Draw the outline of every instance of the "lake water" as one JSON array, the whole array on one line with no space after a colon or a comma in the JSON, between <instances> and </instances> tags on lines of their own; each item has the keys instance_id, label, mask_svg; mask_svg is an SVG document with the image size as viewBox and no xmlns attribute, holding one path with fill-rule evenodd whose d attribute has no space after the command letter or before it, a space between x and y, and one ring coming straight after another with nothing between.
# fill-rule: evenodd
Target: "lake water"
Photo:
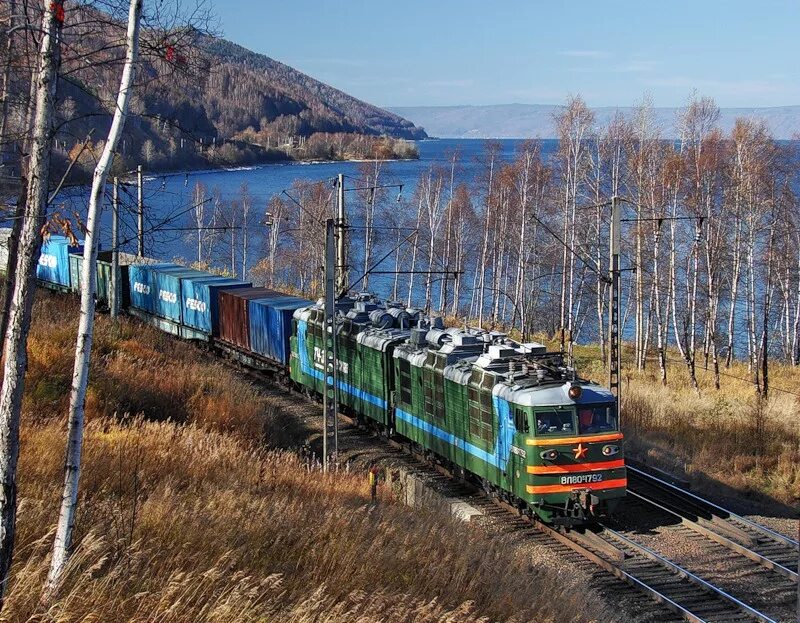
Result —
<instances>
[{"instance_id":1,"label":"lake water","mask_svg":"<svg viewBox=\"0 0 800 623\"><path fill-rule=\"evenodd\" d=\"M287 163L219 170L197 171L161 175L146 171L144 184L145 222L145 255L168 259L179 257L191 258L196 255L191 232L175 231L175 227L191 227L190 215L185 213L192 204L194 184L201 182L208 190L219 189L223 200L237 200L242 184L246 183L253 202L251 218L254 223L261 220L271 197L289 189L296 180L332 180L340 173L355 178L359 175L357 162L322 162L318 163ZM436 165L449 167L450 154L457 149L460 155L456 181L475 182L482 168L479 159L484 152L485 141L481 139L442 139L418 142L420 160L385 162L382 171L382 183L403 184L402 197L410 198L421 173ZM136 252L136 188L128 186L122 189L120 235L122 251ZM81 187L64 190L54 203L68 214L75 212L85 214L88 201L88 188ZM506 161L512 160L521 140L498 140L501 147L500 158ZM107 207L103 219L103 246L110 249L110 211ZM255 224L251 249L259 248L257 239L262 228ZM550 154L556 147L556 141L545 141L543 151ZM346 186L354 186L352 178Z\"/></svg>"}]
</instances>

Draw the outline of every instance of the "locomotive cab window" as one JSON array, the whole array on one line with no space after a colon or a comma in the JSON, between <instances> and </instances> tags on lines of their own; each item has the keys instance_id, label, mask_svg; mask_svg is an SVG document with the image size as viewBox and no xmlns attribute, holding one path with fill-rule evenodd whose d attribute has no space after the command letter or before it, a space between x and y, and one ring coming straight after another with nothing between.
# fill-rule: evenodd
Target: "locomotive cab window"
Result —
<instances>
[{"instance_id":1,"label":"locomotive cab window","mask_svg":"<svg viewBox=\"0 0 800 623\"><path fill-rule=\"evenodd\" d=\"M617 429L616 407L612 403L611 405L581 405L577 407L578 415L578 423L579 433L582 434L612 431Z\"/></svg>"},{"instance_id":2,"label":"locomotive cab window","mask_svg":"<svg viewBox=\"0 0 800 623\"><path fill-rule=\"evenodd\" d=\"M537 435L552 435L575 434L573 418L573 412L570 408L563 410L541 411L535 414L536 422L536 431Z\"/></svg>"}]
</instances>

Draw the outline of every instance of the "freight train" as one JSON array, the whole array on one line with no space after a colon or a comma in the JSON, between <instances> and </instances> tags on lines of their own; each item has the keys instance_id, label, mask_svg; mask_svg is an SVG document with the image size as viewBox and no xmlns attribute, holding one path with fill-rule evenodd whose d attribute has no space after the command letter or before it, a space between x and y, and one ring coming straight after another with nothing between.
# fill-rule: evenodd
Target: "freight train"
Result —
<instances>
[{"instance_id":1,"label":"freight train","mask_svg":"<svg viewBox=\"0 0 800 623\"><path fill-rule=\"evenodd\" d=\"M400 436L438 463L481 484L490 493L549 524L576 526L591 523L596 517L612 512L627 491L626 471L615 397L608 389L579 377L559 353L548 352L542 344L517 342L505 334L473 328L445 328L441 318L430 318L399 303L385 303L363 293L337 301L337 379L340 410L389 436ZM320 303L170 263L123 256L119 299L128 312L174 335L211 344L253 368L276 370L299 388L321 395L325 381L324 309ZM44 286L78 291L82 248L54 235L44 245L38 275ZM111 296L110 257L102 253L98 259L98 305L107 305Z\"/></svg>"}]
</instances>

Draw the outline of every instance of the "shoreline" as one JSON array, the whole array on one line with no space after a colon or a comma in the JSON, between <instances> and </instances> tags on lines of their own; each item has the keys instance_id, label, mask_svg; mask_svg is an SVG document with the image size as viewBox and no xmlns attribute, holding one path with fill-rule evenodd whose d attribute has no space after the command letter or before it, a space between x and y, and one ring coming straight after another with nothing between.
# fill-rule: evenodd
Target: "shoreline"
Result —
<instances>
[{"instance_id":1,"label":"shoreline","mask_svg":"<svg viewBox=\"0 0 800 623\"><path fill-rule=\"evenodd\" d=\"M304 166L343 163L361 163L374 162L374 159L341 159L319 160L300 160L291 159L278 160L253 164L233 165L227 165L215 167L193 168L170 170L160 173L143 171L143 181L150 181L160 178L184 176L191 174L199 175L222 172L230 172L251 171L276 166ZM77 181L73 183L65 183L59 191L59 195L66 190L89 186L92 179L84 181ZM379 162L410 162L422 160L418 158L395 158L379 159ZM128 182L135 177L120 177L120 182Z\"/></svg>"}]
</instances>

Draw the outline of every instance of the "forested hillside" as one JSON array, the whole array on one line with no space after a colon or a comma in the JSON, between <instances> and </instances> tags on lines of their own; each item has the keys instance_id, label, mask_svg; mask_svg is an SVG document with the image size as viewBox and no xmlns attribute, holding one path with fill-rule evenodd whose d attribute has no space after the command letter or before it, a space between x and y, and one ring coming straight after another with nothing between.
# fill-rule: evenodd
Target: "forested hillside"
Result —
<instances>
[{"instance_id":1,"label":"forested hillside","mask_svg":"<svg viewBox=\"0 0 800 623\"><path fill-rule=\"evenodd\" d=\"M122 172L141 164L148 170L237 165L271 160L325 158L376 157L415 157L414 147L395 140L425 138L425 132L399 116L356 99L268 57L191 28L170 32L151 27L144 30L131 118L125 128L115 168ZM103 146L99 138L108 134L119 75L123 29L115 17L82 6L65 12L63 52L57 98L57 131L54 154L55 172L60 173L72 157L77 155L87 134L94 129L91 143L81 154L73 177L88 176ZM6 161L12 158L14 135L22 135L28 109L31 70L37 47L30 41L14 45L10 65L8 122L0 141L6 145Z\"/></svg>"},{"instance_id":2,"label":"forested hillside","mask_svg":"<svg viewBox=\"0 0 800 623\"><path fill-rule=\"evenodd\" d=\"M400 116L361 101L266 56L252 52L232 42L218 38L208 38L200 42L217 69L197 95L207 108L207 113L222 136L230 137L250 126L268 126L277 135L298 135L307 136L315 132L351 132L411 139L425 138L425 132Z\"/></svg>"}]
</instances>

